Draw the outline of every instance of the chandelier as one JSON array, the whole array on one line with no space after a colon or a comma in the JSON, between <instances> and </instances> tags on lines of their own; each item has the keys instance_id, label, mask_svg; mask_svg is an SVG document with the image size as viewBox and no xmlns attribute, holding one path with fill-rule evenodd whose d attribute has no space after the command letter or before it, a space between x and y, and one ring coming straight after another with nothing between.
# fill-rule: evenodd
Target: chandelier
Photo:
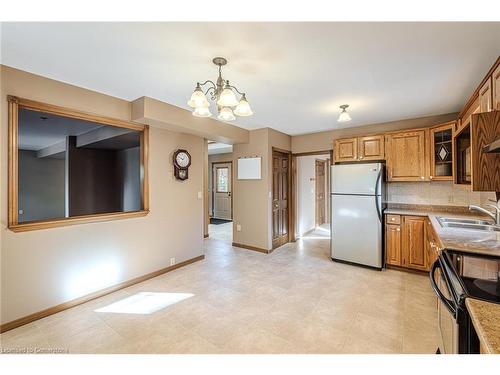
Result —
<instances>
[{"instance_id":1,"label":"chandelier","mask_svg":"<svg viewBox=\"0 0 500 375\"><path fill-rule=\"evenodd\" d=\"M187 104L193 108L193 115L197 117L208 117L212 116L209 106L207 95L209 95L210 99L216 103L218 114L218 119L225 121L231 121L236 119L235 115L244 117L252 115L253 113L244 93L240 92L235 86L230 85L229 81L222 78L221 71L222 66L227 65L227 60L222 57L216 57L212 60L219 70L219 74L216 83L210 80L208 80L203 83L198 82L190 99ZM208 85L207 89L204 93L202 87ZM240 95L239 101L236 96L235 91Z\"/></svg>"}]
</instances>

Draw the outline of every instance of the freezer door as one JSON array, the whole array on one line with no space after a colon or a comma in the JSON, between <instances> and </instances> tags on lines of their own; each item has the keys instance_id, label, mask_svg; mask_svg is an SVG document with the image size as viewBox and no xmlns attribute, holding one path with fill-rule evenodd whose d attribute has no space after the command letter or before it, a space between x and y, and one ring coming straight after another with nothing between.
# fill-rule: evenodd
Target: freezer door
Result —
<instances>
[{"instance_id":1,"label":"freezer door","mask_svg":"<svg viewBox=\"0 0 500 375\"><path fill-rule=\"evenodd\" d=\"M379 205L381 204L381 196L360 196L339 195L331 194L331 209L332 215L331 226L332 230L331 235L331 256L333 259L351 262L378 268L382 268L382 224L379 209L377 209L377 200Z\"/></svg>"},{"instance_id":2,"label":"freezer door","mask_svg":"<svg viewBox=\"0 0 500 375\"><path fill-rule=\"evenodd\" d=\"M379 163L366 163L362 164L359 163L355 164L347 164L333 165L331 168L331 192L339 194L357 194L370 195L381 194L382 174L383 164Z\"/></svg>"}]
</instances>

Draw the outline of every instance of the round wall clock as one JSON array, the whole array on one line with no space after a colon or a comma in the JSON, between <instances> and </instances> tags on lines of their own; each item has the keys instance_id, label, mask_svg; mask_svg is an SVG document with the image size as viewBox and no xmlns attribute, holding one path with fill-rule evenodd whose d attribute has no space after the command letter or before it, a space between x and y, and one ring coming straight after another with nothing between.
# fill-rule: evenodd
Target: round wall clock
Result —
<instances>
[{"instance_id":1,"label":"round wall clock","mask_svg":"<svg viewBox=\"0 0 500 375\"><path fill-rule=\"evenodd\" d=\"M188 151L183 149L179 149L174 152L173 156L174 172L176 179L181 180L188 180L188 169L191 164L191 157Z\"/></svg>"}]
</instances>

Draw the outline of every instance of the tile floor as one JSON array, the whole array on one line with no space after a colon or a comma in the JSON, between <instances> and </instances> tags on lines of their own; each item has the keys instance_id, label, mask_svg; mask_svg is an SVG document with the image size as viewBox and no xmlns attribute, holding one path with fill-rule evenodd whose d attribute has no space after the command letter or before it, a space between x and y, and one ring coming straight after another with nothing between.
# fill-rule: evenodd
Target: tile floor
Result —
<instances>
[{"instance_id":1,"label":"tile floor","mask_svg":"<svg viewBox=\"0 0 500 375\"><path fill-rule=\"evenodd\" d=\"M219 224L217 225L213 224L209 224L209 238L224 241L230 243L232 243L233 231L233 222L228 222L230 223Z\"/></svg>"},{"instance_id":2,"label":"tile floor","mask_svg":"<svg viewBox=\"0 0 500 375\"><path fill-rule=\"evenodd\" d=\"M435 299L426 276L390 270L381 272L332 262L329 258L328 239L312 235L294 243L283 246L269 255L232 247L222 240L205 239L205 260L188 266L5 333L0 336L2 348L60 348L71 353L434 353L437 346ZM140 292L191 293L195 295L151 314L125 314L94 311Z\"/></svg>"}]
</instances>

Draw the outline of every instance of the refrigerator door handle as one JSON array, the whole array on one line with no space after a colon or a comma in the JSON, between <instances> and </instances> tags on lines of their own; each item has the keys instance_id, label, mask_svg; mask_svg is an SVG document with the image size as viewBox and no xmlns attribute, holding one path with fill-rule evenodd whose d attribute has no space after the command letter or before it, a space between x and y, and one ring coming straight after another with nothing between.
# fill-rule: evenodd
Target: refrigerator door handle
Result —
<instances>
[{"instance_id":1,"label":"refrigerator door handle","mask_svg":"<svg viewBox=\"0 0 500 375\"><path fill-rule=\"evenodd\" d=\"M375 204L379 220L382 224L382 217L381 208L379 202L379 196L375 195Z\"/></svg>"},{"instance_id":2,"label":"refrigerator door handle","mask_svg":"<svg viewBox=\"0 0 500 375\"><path fill-rule=\"evenodd\" d=\"M378 174L377 177L375 185L375 203L377 212L379 219L379 220L382 224L383 218L381 211L381 208L379 202L379 185L382 173L382 169L380 169Z\"/></svg>"}]
</instances>

